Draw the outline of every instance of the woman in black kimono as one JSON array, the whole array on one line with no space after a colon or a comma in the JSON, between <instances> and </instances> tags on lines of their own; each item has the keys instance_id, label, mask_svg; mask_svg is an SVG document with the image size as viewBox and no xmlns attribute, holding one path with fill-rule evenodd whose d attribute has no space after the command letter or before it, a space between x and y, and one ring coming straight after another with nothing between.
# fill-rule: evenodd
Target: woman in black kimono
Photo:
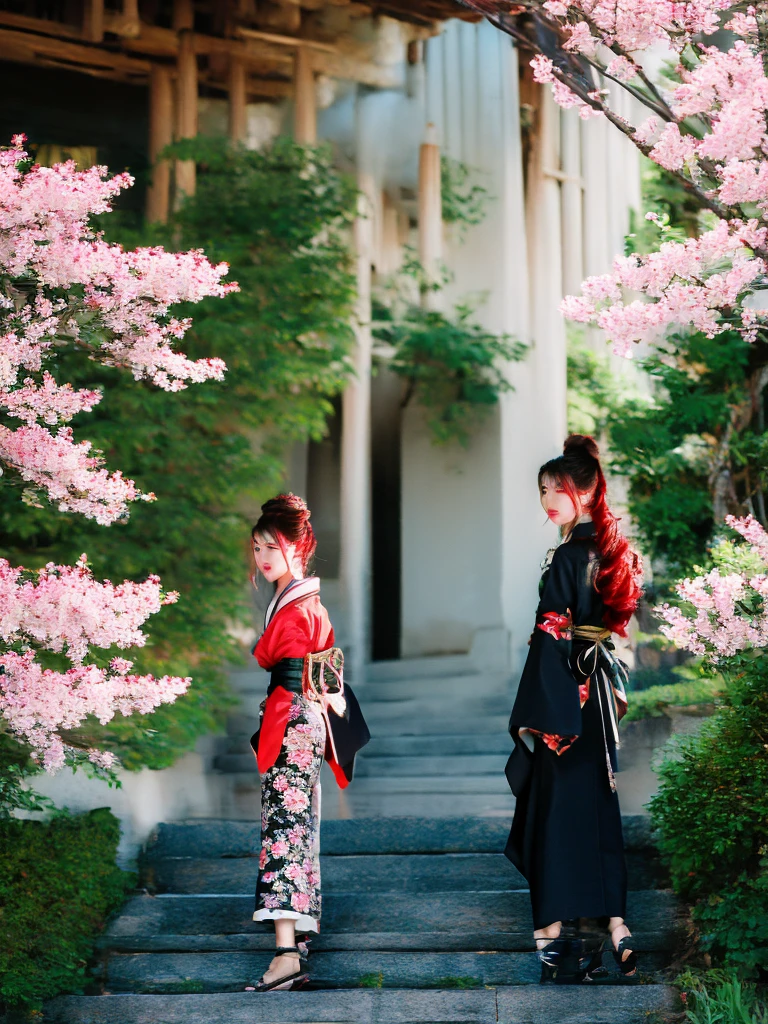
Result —
<instances>
[{"instance_id":1,"label":"woman in black kimono","mask_svg":"<svg viewBox=\"0 0 768 1024\"><path fill-rule=\"evenodd\" d=\"M606 504L606 485L594 439L574 434L565 442L563 455L545 464L539 472L540 500L550 520L560 527L562 541L544 564L535 628L509 723L515 747L507 765L507 777L518 801L505 854L529 881L537 952L542 964L542 979L577 980L600 977L604 929L608 929L619 970L628 977L636 973L637 956L630 931L624 922L627 884L620 810L614 779L619 718L626 711L625 668L612 654L611 633L626 635L626 626L639 600L639 561L618 529L617 520ZM589 940L584 919L595 919L602 934Z\"/></svg>"}]
</instances>

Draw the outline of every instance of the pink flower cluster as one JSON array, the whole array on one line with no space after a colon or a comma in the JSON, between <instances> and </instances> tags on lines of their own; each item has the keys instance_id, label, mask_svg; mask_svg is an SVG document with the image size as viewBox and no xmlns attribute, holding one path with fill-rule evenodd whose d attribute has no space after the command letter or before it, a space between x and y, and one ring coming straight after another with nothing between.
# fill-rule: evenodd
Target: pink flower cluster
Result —
<instances>
[{"instance_id":1,"label":"pink flower cluster","mask_svg":"<svg viewBox=\"0 0 768 1024\"><path fill-rule=\"evenodd\" d=\"M768 574L722 573L716 568L706 574L679 582L675 588L681 600L691 607L691 612L665 603L656 611L666 623L660 631L681 648L715 662L744 650L768 648ZM751 515L740 519L729 515L726 522L748 541L752 551L758 555L768 570L768 534ZM758 612L752 611L755 596L760 598Z\"/></svg>"},{"instance_id":2,"label":"pink flower cluster","mask_svg":"<svg viewBox=\"0 0 768 1024\"><path fill-rule=\"evenodd\" d=\"M175 592L163 594L158 576L151 576L143 583L126 581L116 586L108 581L96 581L86 563L86 556L82 555L75 567L50 563L36 573L13 567L4 559L0 559L0 640L8 646L20 642L67 655L73 663L80 665L86 657L90 645L105 649L115 645L121 648L144 645L147 639L140 626L164 605L175 602L178 596ZM120 661L118 666L130 668L130 662Z\"/></svg>"},{"instance_id":3,"label":"pink flower cluster","mask_svg":"<svg viewBox=\"0 0 768 1024\"><path fill-rule=\"evenodd\" d=\"M189 687L190 679L168 676L160 678L132 674L132 661L113 657L108 670L83 663L91 645L99 648L142 646L147 641L141 627L148 617L178 598L175 593L163 595L158 578L153 576L143 583L124 582L118 585L94 580L83 555L75 566L48 565L34 574L0 559L0 641L7 651L0 656L0 713L12 730L32 747L34 755L50 772L58 769L66 762L67 748L59 731L78 727L90 715L105 723L117 714L148 713L161 704L172 702ZM39 648L65 654L74 666L63 673L45 669L34 659ZM114 755L92 749L88 755L95 764L111 768Z\"/></svg>"},{"instance_id":4,"label":"pink flower cluster","mask_svg":"<svg viewBox=\"0 0 768 1024\"><path fill-rule=\"evenodd\" d=\"M13 731L32 747L34 755L51 774L65 765L68 751L59 731L77 728L91 715L104 724L118 714L149 713L162 704L171 703L186 690L191 682L189 678L130 674L130 662L116 661L106 670L93 665L78 665L63 673L45 669L35 661L35 652L29 651L22 654L9 652L0 656L0 713ZM92 749L88 755L94 763L110 768L114 763L113 755Z\"/></svg>"},{"instance_id":5,"label":"pink flower cluster","mask_svg":"<svg viewBox=\"0 0 768 1024\"><path fill-rule=\"evenodd\" d=\"M54 346L79 345L98 361L127 368L136 379L147 379L167 391L178 391L191 383L222 378L226 367L220 359L190 360L172 347L191 324L168 316L170 307L177 302L197 302L208 296L223 296L238 287L221 281L228 269L226 264L212 265L200 251L169 253L158 247L127 252L96 235L87 224L89 216L109 211L114 197L133 182L127 173L107 179L106 167L78 171L73 161L51 167L29 166L20 135L10 149L0 150L0 271L6 282L0 291L0 412L24 422L18 430L0 427L0 458L64 511L81 513L106 525L126 515L128 502L144 496L119 473L107 473L88 442L74 443L72 432L64 427L54 434L45 427L65 423L78 413L89 411L100 401L101 394L59 383L43 367ZM28 376L19 381L21 371L43 375L40 379Z\"/></svg>"},{"instance_id":6,"label":"pink flower cluster","mask_svg":"<svg viewBox=\"0 0 768 1024\"><path fill-rule=\"evenodd\" d=\"M766 312L739 309L744 295L765 280L767 267L764 259L755 255L755 250L763 250L768 240L768 229L755 220L719 221L715 228L685 242L665 242L657 251L645 256L616 256L612 273L588 279L582 287L583 296L568 296L561 304L561 311L566 318L595 325L605 330L616 354L631 356L633 343L658 340L670 327L688 327L712 337L729 329L739 329L748 340L752 340L759 324L767 322ZM623 301L624 290L641 294L646 301Z\"/></svg>"},{"instance_id":7,"label":"pink flower cluster","mask_svg":"<svg viewBox=\"0 0 768 1024\"><path fill-rule=\"evenodd\" d=\"M625 51L645 50L658 43L674 40L681 46L697 34L711 34L719 27L719 13L735 6L737 0L691 0L687 3L675 0L579 0L548 0L542 5L552 16L566 18L580 15L588 17L600 35L600 41L607 43L617 42Z\"/></svg>"}]
</instances>

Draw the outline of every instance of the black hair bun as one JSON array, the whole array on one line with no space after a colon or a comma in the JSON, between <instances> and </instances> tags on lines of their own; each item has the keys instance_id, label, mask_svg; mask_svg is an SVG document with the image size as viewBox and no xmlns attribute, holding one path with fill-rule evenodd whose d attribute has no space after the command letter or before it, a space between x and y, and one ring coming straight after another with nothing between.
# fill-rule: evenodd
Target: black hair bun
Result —
<instances>
[{"instance_id":1,"label":"black hair bun","mask_svg":"<svg viewBox=\"0 0 768 1024\"><path fill-rule=\"evenodd\" d=\"M564 456L573 458L577 458L587 456L597 461L600 457L598 445L590 435L572 434L564 441L563 452Z\"/></svg>"}]
</instances>

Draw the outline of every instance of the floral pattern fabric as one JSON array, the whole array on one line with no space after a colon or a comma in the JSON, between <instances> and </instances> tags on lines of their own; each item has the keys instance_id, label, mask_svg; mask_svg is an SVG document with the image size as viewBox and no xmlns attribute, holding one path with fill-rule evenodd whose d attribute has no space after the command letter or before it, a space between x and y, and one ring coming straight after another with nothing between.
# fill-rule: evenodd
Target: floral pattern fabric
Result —
<instances>
[{"instance_id":1,"label":"floral pattern fabric","mask_svg":"<svg viewBox=\"0 0 768 1024\"><path fill-rule=\"evenodd\" d=\"M321 911L319 844L320 812L320 774L326 743L326 726L315 707L301 695L293 694L285 736L277 761L262 777L261 793L262 797L261 842L254 920L265 920L284 916L296 919L299 930L318 930Z\"/></svg>"}]
</instances>

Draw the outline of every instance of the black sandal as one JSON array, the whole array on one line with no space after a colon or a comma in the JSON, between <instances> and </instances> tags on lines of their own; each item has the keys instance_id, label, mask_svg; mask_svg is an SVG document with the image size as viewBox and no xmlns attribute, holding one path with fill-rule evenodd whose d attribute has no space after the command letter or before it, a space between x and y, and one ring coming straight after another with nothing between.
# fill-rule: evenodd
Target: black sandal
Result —
<instances>
[{"instance_id":1,"label":"black sandal","mask_svg":"<svg viewBox=\"0 0 768 1024\"><path fill-rule=\"evenodd\" d=\"M613 932L619 928L627 925L622 924L613 929L611 935L611 943L614 945L613 952L614 959L620 970L622 975L626 977L632 977L636 974L638 958L637 952L633 945L633 938L631 934L622 938L616 947L613 943Z\"/></svg>"},{"instance_id":2,"label":"black sandal","mask_svg":"<svg viewBox=\"0 0 768 1024\"><path fill-rule=\"evenodd\" d=\"M301 987L309 980L309 975L301 969L291 975L268 982L264 981L264 977L251 989L256 992L285 991ZM285 955L297 958L302 965L308 958L307 943L303 942L296 946L288 947L277 947L275 957Z\"/></svg>"},{"instance_id":3,"label":"black sandal","mask_svg":"<svg viewBox=\"0 0 768 1024\"><path fill-rule=\"evenodd\" d=\"M576 939L569 935L564 935L561 929L561 934L555 938L539 937L534 937L537 957L541 965L541 972L540 983L554 982L563 984L578 983L581 979L580 961L583 945L580 940Z\"/></svg>"}]
</instances>

